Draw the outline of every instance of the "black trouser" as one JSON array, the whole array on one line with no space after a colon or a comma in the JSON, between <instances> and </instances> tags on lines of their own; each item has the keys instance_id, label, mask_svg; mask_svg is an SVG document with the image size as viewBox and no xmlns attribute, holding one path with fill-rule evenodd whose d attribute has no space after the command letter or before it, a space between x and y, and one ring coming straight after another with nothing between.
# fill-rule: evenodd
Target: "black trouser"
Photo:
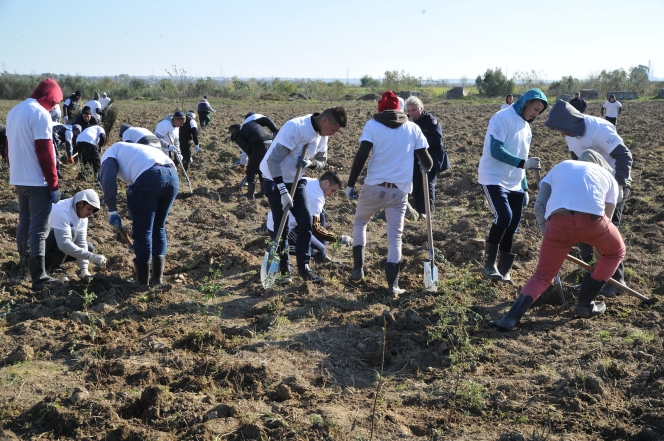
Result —
<instances>
[{"instance_id":1,"label":"black trouser","mask_svg":"<svg viewBox=\"0 0 664 441\"><path fill-rule=\"evenodd\" d=\"M182 163L185 170L188 170L192 154L191 148L190 141L187 141L181 140L180 148L183 159L182 158Z\"/></svg>"},{"instance_id":2,"label":"black trouser","mask_svg":"<svg viewBox=\"0 0 664 441\"><path fill-rule=\"evenodd\" d=\"M211 120L210 116L210 112L206 111L198 111L199 119L200 122L202 127L206 127L210 124Z\"/></svg>"},{"instance_id":3,"label":"black trouser","mask_svg":"<svg viewBox=\"0 0 664 441\"><path fill-rule=\"evenodd\" d=\"M253 146L250 155L248 155L248 161L246 166L246 170L247 182L250 183L256 182L254 181L257 174L262 187L263 183L263 177L260 171L260 165L272 141L266 141L258 145Z\"/></svg>"},{"instance_id":4,"label":"black trouser","mask_svg":"<svg viewBox=\"0 0 664 441\"><path fill-rule=\"evenodd\" d=\"M92 165L95 176L97 176L99 172L101 165L99 152L99 148L97 146L87 142L78 142L77 147L81 161L83 165Z\"/></svg>"},{"instance_id":5,"label":"black trouser","mask_svg":"<svg viewBox=\"0 0 664 441\"><path fill-rule=\"evenodd\" d=\"M414 167L413 178L413 189L412 193L418 213L425 213L424 194L422 174L419 164L416 163ZM434 210L435 194L435 186L437 177L440 172L439 172L432 168L427 174L428 180L429 198L431 214Z\"/></svg>"},{"instance_id":6,"label":"black trouser","mask_svg":"<svg viewBox=\"0 0 664 441\"><path fill-rule=\"evenodd\" d=\"M607 117L609 116L605 117L607 121L608 121L614 125L614 127L617 127L617 117Z\"/></svg>"},{"instance_id":7,"label":"black trouser","mask_svg":"<svg viewBox=\"0 0 664 441\"><path fill-rule=\"evenodd\" d=\"M45 246L46 253L45 256L45 268L47 269L58 268L67 261L73 261L77 258L66 254L58 248L54 232L52 229L46 239ZM94 252L94 248L93 243L87 242L87 248L90 253ZM72 228L72 240L75 240L77 231Z\"/></svg>"}]
</instances>

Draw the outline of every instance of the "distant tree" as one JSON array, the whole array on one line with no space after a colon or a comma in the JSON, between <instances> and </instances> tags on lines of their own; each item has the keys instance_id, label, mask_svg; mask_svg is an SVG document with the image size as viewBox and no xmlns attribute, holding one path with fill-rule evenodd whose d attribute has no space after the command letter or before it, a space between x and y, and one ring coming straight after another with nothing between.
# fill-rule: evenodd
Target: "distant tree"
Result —
<instances>
[{"instance_id":1,"label":"distant tree","mask_svg":"<svg viewBox=\"0 0 664 441\"><path fill-rule=\"evenodd\" d=\"M564 94L571 94L580 88L580 81L572 76L563 76L561 80L552 82L549 86L548 93L553 96L556 96Z\"/></svg>"},{"instance_id":2,"label":"distant tree","mask_svg":"<svg viewBox=\"0 0 664 441\"><path fill-rule=\"evenodd\" d=\"M503 96L512 93L515 85L513 80L508 80L502 72L501 68L497 68L494 70L488 68L483 77L479 74L475 82L476 85L480 94L489 97Z\"/></svg>"},{"instance_id":3,"label":"distant tree","mask_svg":"<svg viewBox=\"0 0 664 441\"><path fill-rule=\"evenodd\" d=\"M386 71L382 84L383 89L396 91L404 89L411 89L421 87L422 79L421 77L416 77L401 71L393 70L395 71Z\"/></svg>"},{"instance_id":4,"label":"distant tree","mask_svg":"<svg viewBox=\"0 0 664 441\"><path fill-rule=\"evenodd\" d=\"M649 68L643 65L639 65L636 67L632 67L630 71L629 77L629 81L631 84L633 89L641 95L645 95L650 87L651 86L649 78Z\"/></svg>"},{"instance_id":5,"label":"distant tree","mask_svg":"<svg viewBox=\"0 0 664 441\"><path fill-rule=\"evenodd\" d=\"M465 88L468 83L468 77L464 75L460 79L461 86Z\"/></svg>"},{"instance_id":6,"label":"distant tree","mask_svg":"<svg viewBox=\"0 0 664 441\"><path fill-rule=\"evenodd\" d=\"M370 88L377 88L381 85L380 80L372 78L372 77L368 75L365 75L360 79L361 87Z\"/></svg>"},{"instance_id":7,"label":"distant tree","mask_svg":"<svg viewBox=\"0 0 664 441\"><path fill-rule=\"evenodd\" d=\"M544 79L545 75L544 71L538 71L533 69L530 71L518 71L514 73L512 79L516 85L523 87L523 89L528 90L534 88L542 88L545 84Z\"/></svg>"}]
</instances>

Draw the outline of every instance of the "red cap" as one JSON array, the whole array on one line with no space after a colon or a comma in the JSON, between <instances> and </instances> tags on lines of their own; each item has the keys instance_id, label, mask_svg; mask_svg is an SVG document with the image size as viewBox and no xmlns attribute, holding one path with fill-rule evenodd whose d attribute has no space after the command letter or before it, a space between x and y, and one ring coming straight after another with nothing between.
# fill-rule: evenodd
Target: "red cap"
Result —
<instances>
[{"instance_id":1,"label":"red cap","mask_svg":"<svg viewBox=\"0 0 664 441\"><path fill-rule=\"evenodd\" d=\"M30 97L36 100L48 111L49 111L58 103L63 100L63 94L60 87L56 81L48 77L39 84Z\"/></svg>"},{"instance_id":2,"label":"red cap","mask_svg":"<svg viewBox=\"0 0 664 441\"><path fill-rule=\"evenodd\" d=\"M388 91L382 94L382 98L378 102L378 111L381 112L385 110L395 110L399 108L399 102L398 98L393 91Z\"/></svg>"}]
</instances>

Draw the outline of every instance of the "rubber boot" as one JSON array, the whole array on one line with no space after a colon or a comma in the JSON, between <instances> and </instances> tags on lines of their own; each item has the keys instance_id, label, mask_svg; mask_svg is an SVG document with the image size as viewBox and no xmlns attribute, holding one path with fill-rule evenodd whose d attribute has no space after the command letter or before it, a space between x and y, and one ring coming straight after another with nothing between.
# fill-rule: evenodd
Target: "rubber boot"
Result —
<instances>
[{"instance_id":1,"label":"rubber boot","mask_svg":"<svg viewBox=\"0 0 664 441\"><path fill-rule=\"evenodd\" d=\"M150 266L150 262L144 263L137 263L134 259L134 264L136 272L136 283L143 286L149 286Z\"/></svg>"},{"instance_id":2,"label":"rubber boot","mask_svg":"<svg viewBox=\"0 0 664 441\"><path fill-rule=\"evenodd\" d=\"M514 283L511 279L510 275L513 264L517 254L510 253L503 251L499 251L498 258L497 268L499 272L502 276L502 281L507 284L514 285Z\"/></svg>"},{"instance_id":3,"label":"rubber boot","mask_svg":"<svg viewBox=\"0 0 664 441\"><path fill-rule=\"evenodd\" d=\"M323 282L323 279L315 274L310 268L308 263L302 265L298 265L298 272L300 276L306 281L310 281L310 282L318 284Z\"/></svg>"},{"instance_id":4,"label":"rubber boot","mask_svg":"<svg viewBox=\"0 0 664 441\"><path fill-rule=\"evenodd\" d=\"M402 294L406 291L404 289L400 289L398 285L398 281L400 270L400 263L394 263L386 262L385 267L385 272L388 285L388 295L395 299L401 294Z\"/></svg>"},{"instance_id":5,"label":"rubber boot","mask_svg":"<svg viewBox=\"0 0 664 441\"><path fill-rule=\"evenodd\" d=\"M482 275L486 278L491 280L502 281L502 276L496 266L496 260L498 251L498 247L488 242L485 242L485 264L482 270Z\"/></svg>"},{"instance_id":6,"label":"rubber boot","mask_svg":"<svg viewBox=\"0 0 664 441\"><path fill-rule=\"evenodd\" d=\"M165 264L165 255L158 255L156 256L152 256L152 274L149 282L150 286L163 285L163 276Z\"/></svg>"},{"instance_id":7,"label":"rubber boot","mask_svg":"<svg viewBox=\"0 0 664 441\"><path fill-rule=\"evenodd\" d=\"M249 182L247 185L247 191L246 196L249 201L250 199L250 201L255 199L255 189L256 185L255 182Z\"/></svg>"},{"instance_id":8,"label":"rubber boot","mask_svg":"<svg viewBox=\"0 0 664 441\"><path fill-rule=\"evenodd\" d=\"M31 287L33 291L39 291L50 287L58 282L56 279L47 275L45 269L45 256L36 256L28 258L28 267L32 282L32 286Z\"/></svg>"},{"instance_id":9,"label":"rubber boot","mask_svg":"<svg viewBox=\"0 0 664 441\"><path fill-rule=\"evenodd\" d=\"M604 281L598 281L592 278L590 274L586 274L583 279L576 306L573 311L574 315L584 318L587 318L604 313L606 309L606 305L602 302L594 302L594 300L597 296L605 283Z\"/></svg>"},{"instance_id":10,"label":"rubber boot","mask_svg":"<svg viewBox=\"0 0 664 441\"><path fill-rule=\"evenodd\" d=\"M353 257L354 263L353 270L349 278L349 279L355 281L364 279L364 273L363 269L365 254L365 249L364 245L358 245L353 247Z\"/></svg>"},{"instance_id":11,"label":"rubber boot","mask_svg":"<svg viewBox=\"0 0 664 441\"><path fill-rule=\"evenodd\" d=\"M533 302L533 298L531 296L520 294L517 298L508 312L502 319L489 322L489 325L497 328L501 332L508 332L512 330L521 319Z\"/></svg>"},{"instance_id":12,"label":"rubber boot","mask_svg":"<svg viewBox=\"0 0 664 441\"><path fill-rule=\"evenodd\" d=\"M609 283L606 283L598 293L606 297L614 297L622 294L623 291ZM616 281L625 284L624 277L624 263L621 261L612 278Z\"/></svg>"}]
</instances>

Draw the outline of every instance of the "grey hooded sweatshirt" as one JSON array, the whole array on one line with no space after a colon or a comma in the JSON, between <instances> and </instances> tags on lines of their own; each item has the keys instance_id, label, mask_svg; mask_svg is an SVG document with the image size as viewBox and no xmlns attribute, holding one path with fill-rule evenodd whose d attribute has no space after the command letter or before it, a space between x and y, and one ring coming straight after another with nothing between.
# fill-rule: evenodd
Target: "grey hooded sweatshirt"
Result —
<instances>
[{"instance_id":1,"label":"grey hooded sweatshirt","mask_svg":"<svg viewBox=\"0 0 664 441\"><path fill-rule=\"evenodd\" d=\"M88 259L91 254L88 250L87 239L87 228L88 222L87 218L82 219L77 216L76 204L81 201L85 201L96 209L95 212L100 209L100 201L99 197L95 191L91 189L87 189L75 194L73 198L62 200L53 206L51 216L51 228L54 234L58 248L64 253L77 259L78 265L81 270L88 268Z\"/></svg>"}]
</instances>

